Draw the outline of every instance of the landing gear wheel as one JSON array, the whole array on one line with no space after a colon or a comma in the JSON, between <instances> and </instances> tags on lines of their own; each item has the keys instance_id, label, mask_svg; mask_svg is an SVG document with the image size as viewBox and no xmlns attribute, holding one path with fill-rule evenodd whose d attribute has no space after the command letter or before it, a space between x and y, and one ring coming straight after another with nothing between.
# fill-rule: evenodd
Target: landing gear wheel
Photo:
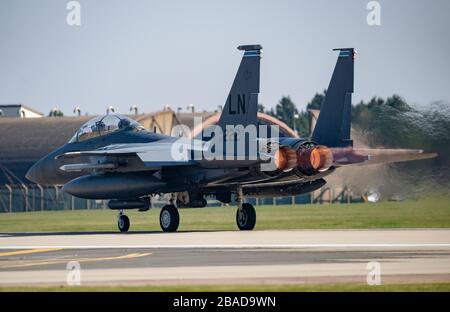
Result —
<instances>
[{"instance_id":1,"label":"landing gear wheel","mask_svg":"<svg viewBox=\"0 0 450 312\"><path fill-rule=\"evenodd\" d=\"M120 215L118 218L118 227L121 233L122 232L126 232L128 231L130 226L130 222L129 218L125 215Z\"/></svg>"},{"instance_id":2,"label":"landing gear wheel","mask_svg":"<svg viewBox=\"0 0 450 312\"><path fill-rule=\"evenodd\" d=\"M161 229L165 232L175 232L177 229L179 225L179 216L178 209L173 205L166 205L161 209L160 216L160 223Z\"/></svg>"},{"instance_id":3,"label":"landing gear wheel","mask_svg":"<svg viewBox=\"0 0 450 312\"><path fill-rule=\"evenodd\" d=\"M237 225L240 230L253 230L254 227L256 223L256 213L254 208L251 204L247 203L243 203L241 208L238 208L237 212L236 213L236 221Z\"/></svg>"}]
</instances>

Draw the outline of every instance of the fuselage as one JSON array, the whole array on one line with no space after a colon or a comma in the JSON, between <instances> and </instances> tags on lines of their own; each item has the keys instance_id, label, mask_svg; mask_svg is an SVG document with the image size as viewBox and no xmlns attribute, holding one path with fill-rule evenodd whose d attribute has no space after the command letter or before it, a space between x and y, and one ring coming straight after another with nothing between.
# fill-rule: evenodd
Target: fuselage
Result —
<instances>
[{"instance_id":1,"label":"fuselage","mask_svg":"<svg viewBox=\"0 0 450 312\"><path fill-rule=\"evenodd\" d=\"M310 176L304 175L295 170L291 170L287 172L279 171L269 174L262 172L258 169L259 161L236 160L207 161L203 159L194 164L179 166L170 166L156 170L146 167L138 157L129 157L124 164L124 169L117 168L113 171L91 172L80 171L76 172L62 170L63 166L77 163L81 161L90 162L89 155L82 158L72 159L64 157L57 157L67 153L97 150L111 145L130 144L149 144L161 142L174 142L179 138L149 132L145 130L133 128L128 128L105 135L101 135L82 141L75 140L64 145L39 160L27 173L28 179L42 185L64 185L64 190L78 197L94 199L135 199L149 194L179 192L184 192L208 194L227 193L233 192L236 185L241 184L263 183L274 182L275 186L279 183L294 183L299 184L320 179L330 172L326 171L318 175ZM280 142L295 148L307 140L296 138L280 138ZM248 190L253 193L262 192L265 187L257 186ZM273 191L272 185L268 191Z\"/></svg>"}]
</instances>

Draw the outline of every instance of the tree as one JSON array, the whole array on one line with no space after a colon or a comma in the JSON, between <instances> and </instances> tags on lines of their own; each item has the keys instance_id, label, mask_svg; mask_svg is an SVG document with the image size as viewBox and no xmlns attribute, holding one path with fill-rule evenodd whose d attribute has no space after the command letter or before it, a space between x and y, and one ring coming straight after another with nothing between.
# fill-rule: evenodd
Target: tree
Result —
<instances>
[{"instance_id":1,"label":"tree","mask_svg":"<svg viewBox=\"0 0 450 312\"><path fill-rule=\"evenodd\" d=\"M305 137L309 137L310 120L309 113L304 111L298 111L295 104L289 96L283 96L278 103L274 110L273 107L270 111L266 111L266 113L277 118L287 124L291 129L295 129L300 136ZM295 121L295 127L293 126Z\"/></svg>"},{"instance_id":2,"label":"tree","mask_svg":"<svg viewBox=\"0 0 450 312\"><path fill-rule=\"evenodd\" d=\"M263 112L264 113L265 112L265 108L263 104L259 103L258 106L258 112Z\"/></svg>"},{"instance_id":3,"label":"tree","mask_svg":"<svg viewBox=\"0 0 450 312\"><path fill-rule=\"evenodd\" d=\"M307 109L315 109L320 110L325 98L326 93L326 89L324 89L322 93L316 93L312 99L307 105Z\"/></svg>"},{"instance_id":4,"label":"tree","mask_svg":"<svg viewBox=\"0 0 450 312\"><path fill-rule=\"evenodd\" d=\"M352 111L352 120L353 126L361 131L368 139L370 145L379 145L393 147L408 147L415 148L424 144L424 134L422 129L416 119L418 112L406 103L404 98L398 95L394 95L385 99L378 97L373 97L367 104L362 101L355 106Z\"/></svg>"},{"instance_id":5,"label":"tree","mask_svg":"<svg viewBox=\"0 0 450 312\"><path fill-rule=\"evenodd\" d=\"M289 96L283 96L280 100L275 109L275 117L276 117L281 120L289 126L289 127L294 128L294 115L298 115L298 111L295 105Z\"/></svg>"},{"instance_id":6,"label":"tree","mask_svg":"<svg viewBox=\"0 0 450 312\"><path fill-rule=\"evenodd\" d=\"M309 137L310 135L310 114L309 112L301 111L299 114L299 116L296 120L296 129L300 137Z\"/></svg>"}]
</instances>

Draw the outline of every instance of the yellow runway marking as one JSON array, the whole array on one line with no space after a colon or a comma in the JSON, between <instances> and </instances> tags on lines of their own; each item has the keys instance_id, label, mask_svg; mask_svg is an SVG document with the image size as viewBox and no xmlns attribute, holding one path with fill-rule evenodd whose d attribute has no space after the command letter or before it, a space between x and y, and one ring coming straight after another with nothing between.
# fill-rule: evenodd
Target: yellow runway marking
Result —
<instances>
[{"instance_id":1,"label":"yellow runway marking","mask_svg":"<svg viewBox=\"0 0 450 312\"><path fill-rule=\"evenodd\" d=\"M40 248L38 249L31 249L14 251L6 252L0 252L0 257L11 256L27 254L43 252L47 252L52 251L61 250L61 248Z\"/></svg>"},{"instance_id":2,"label":"yellow runway marking","mask_svg":"<svg viewBox=\"0 0 450 312\"><path fill-rule=\"evenodd\" d=\"M132 253L126 255L111 257L92 258L88 258L56 259L38 260L34 260L22 261L22 263L15 263L11 264L11 263L0 264L0 269L9 268L17 268L22 267L39 266L43 265L62 264L67 263L71 261L84 262L106 261L113 260L117 260L130 259L142 257L147 256L152 254L150 253Z\"/></svg>"}]
</instances>

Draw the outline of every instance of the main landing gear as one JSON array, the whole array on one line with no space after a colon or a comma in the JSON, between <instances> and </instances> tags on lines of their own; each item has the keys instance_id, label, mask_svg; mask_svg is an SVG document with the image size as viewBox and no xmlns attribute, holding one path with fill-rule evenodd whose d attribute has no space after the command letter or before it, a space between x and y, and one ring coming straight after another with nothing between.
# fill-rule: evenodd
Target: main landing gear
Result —
<instances>
[{"instance_id":1,"label":"main landing gear","mask_svg":"<svg viewBox=\"0 0 450 312\"><path fill-rule=\"evenodd\" d=\"M256 213L254 208L251 204L247 203L243 203L241 208L238 208L236 212L236 222L239 229L242 230L248 231L253 229L256 223Z\"/></svg>"},{"instance_id":2,"label":"main landing gear","mask_svg":"<svg viewBox=\"0 0 450 312\"><path fill-rule=\"evenodd\" d=\"M160 223L161 229L165 232L175 232L177 229L179 225L179 215L178 210L176 206L172 204L168 204L170 205L166 205L161 209L160 216Z\"/></svg>"},{"instance_id":3,"label":"main landing gear","mask_svg":"<svg viewBox=\"0 0 450 312\"><path fill-rule=\"evenodd\" d=\"M239 186L236 193L237 199L238 208L236 212L236 222L239 229L242 230L248 231L253 229L256 223L256 213L255 208L251 204L243 202L244 198L241 186Z\"/></svg>"}]
</instances>

